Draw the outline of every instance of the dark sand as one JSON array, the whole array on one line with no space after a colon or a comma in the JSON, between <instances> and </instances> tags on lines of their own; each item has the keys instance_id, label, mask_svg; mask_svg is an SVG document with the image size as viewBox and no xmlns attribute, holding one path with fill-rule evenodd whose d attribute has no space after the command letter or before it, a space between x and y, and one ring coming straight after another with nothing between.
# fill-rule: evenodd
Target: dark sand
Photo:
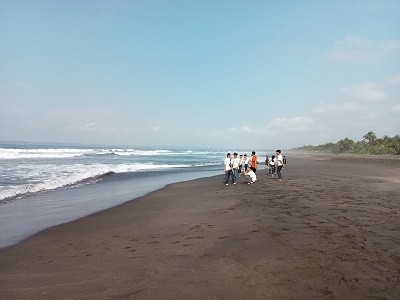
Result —
<instances>
[{"instance_id":1,"label":"dark sand","mask_svg":"<svg viewBox=\"0 0 400 300\"><path fill-rule=\"evenodd\" d=\"M283 181L279 182L266 176L266 171L260 167L257 173L259 181L249 186L241 177L239 184L226 186L222 183L224 175L175 184L136 200L73 222L48 229L19 244L0 251L0 299L400 299L400 158L357 159L348 156L330 157L288 157L288 166L283 172Z\"/></svg>"}]
</instances>

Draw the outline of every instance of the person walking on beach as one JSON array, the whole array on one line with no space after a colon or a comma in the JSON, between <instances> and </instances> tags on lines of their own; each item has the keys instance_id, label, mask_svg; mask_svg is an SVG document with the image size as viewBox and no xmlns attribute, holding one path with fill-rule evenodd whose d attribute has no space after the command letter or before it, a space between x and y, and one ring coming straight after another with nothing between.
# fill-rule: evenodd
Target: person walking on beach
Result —
<instances>
[{"instance_id":1,"label":"person walking on beach","mask_svg":"<svg viewBox=\"0 0 400 300\"><path fill-rule=\"evenodd\" d=\"M238 172L240 159L238 157L238 153L235 152L234 154L234 158L232 160L232 170L233 184L236 184L238 179Z\"/></svg>"},{"instance_id":2,"label":"person walking on beach","mask_svg":"<svg viewBox=\"0 0 400 300\"><path fill-rule=\"evenodd\" d=\"M252 151L251 169L252 169L255 174L257 170L258 161L257 160L257 156L255 151Z\"/></svg>"},{"instance_id":3,"label":"person walking on beach","mask_svg":"<svg viewBox=\"0 0 400 300\"><path fill-rule=\"evenodd\" d=\"M225 185L228 185L228 182L230 178L232 175L232 165L231 154L229 153L227 153L227 156L224 161L224 165L225 179ZM232 179L232 184L233 182L233 177Z\"/></svg>"},{"instance_id":4,"label":"person walking on beach","mask_svg":"<svg viewBox=\"0 0 400 300\"><path fill-rule=\"evenodd\" d=\"M281 153L281 150L276 150L277 158L277 168L278 180L281 181L281 170L284 166L283 159L283 157Z\"/></svg>"}]
</instances>

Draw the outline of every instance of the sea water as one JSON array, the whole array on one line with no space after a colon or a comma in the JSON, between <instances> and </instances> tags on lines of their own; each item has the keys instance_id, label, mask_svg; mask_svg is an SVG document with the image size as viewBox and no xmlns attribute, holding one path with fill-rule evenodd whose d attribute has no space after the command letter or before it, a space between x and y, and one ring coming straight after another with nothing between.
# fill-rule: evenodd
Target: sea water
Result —
<instances>
[{"instance_id":1,"label":"sea water","mask_svg":"<svg viewBox=\"0 0 400 300\"><path fill-rule=\"evenodd\" d=\"M91 146L29 143L0 143L0 248L14 244L31 235L51 226L67 222L81 217L131 200L163 187L170 183L223 174L223 161L227 151L209 150L173 149L162 148L158 149L144 148Z\"/></svg>"}]
</instances>

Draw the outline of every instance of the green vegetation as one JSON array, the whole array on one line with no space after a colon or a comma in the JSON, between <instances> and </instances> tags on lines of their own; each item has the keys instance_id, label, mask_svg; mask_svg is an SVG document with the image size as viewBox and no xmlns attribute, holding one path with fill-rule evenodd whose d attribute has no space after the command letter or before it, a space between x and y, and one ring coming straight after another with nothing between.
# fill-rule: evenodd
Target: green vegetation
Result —
<instances>
[{"instance_id":1,"label":"green vegetation","mask_svg":"<svg viewBox=\"0 0 400 300\"><path fill-rule=\"evenodd\" d=\"M366 154L383 154L400 155L400 136L396 135L392 138L385 135L383 138L378 138L374 132L370 131L364 135L362 141L355 142L351 139L345 138L335 143L327 143L322 145L314 146L306 146L295 148L294 150L316 151L336 153Z\"/></svg>"}]
</instances>

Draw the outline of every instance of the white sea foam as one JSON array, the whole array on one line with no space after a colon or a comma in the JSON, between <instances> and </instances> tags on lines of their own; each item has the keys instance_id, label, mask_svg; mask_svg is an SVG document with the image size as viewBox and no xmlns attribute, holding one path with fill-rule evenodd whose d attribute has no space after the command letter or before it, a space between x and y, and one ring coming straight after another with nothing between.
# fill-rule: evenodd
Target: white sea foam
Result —
<instances>
[{"instance_id":1,"label":"white sea foam","mask_svg":"<svg viewBox=\"0 0 400 300\"><path fill-rule=\"evenodd\" d=\"M15 237L18 230L32 235L33 222L42 222L50 216L54 222L46 223L46 226L55 225L83 215L89 213L114 205L115 200L123 202L175 181L201 177L201 174L220 173L222 162L225 157L225 153L212 151L164 149L160 148L140 149L117 147L103 147L67 145L47 145L43 143L27 143L12 142L8 143L0 143L0 217L1 221L0 230L0 244L11 237ZM104 198L99 199L88 191L93 189L97 191L106 191L110 193L107 203L103 203ZM63 198L67 193L73 197ZM80 188L75 192L70 192L75 188ZM52 193L46 193L54 190L58 192ZM19 226L13 225L15 220ZM96 184L97 181L104 181Z\"/></svg>"},{"instance_id":2,"label":"white sea foam","mask_svg":"<svg viewBox=\"0 0 400 300\"><path fill-rule=\"evenodd\" d=\"M16 159L39 158L62 158L75 157L80 156L86 154L90 154L95 151L91 149L35 149L12 149L0 148L0 159Z\"/></svg>"},{"instance_id":3,"label":"white sea foam","mask_svg":"<svg viewBox=\"0 0 400 300\"><path fill-rule=\"evenodd\" d=\"M113 154L123 156L161 156L184 155L209 155L218 154L218 152L204 151L193 151L189 150L183 151L161 150L148 150L126 149L72 149L68 148L40 149L18 149L0 148L0 159L8 160L9 159L36 159L47 158L71 158L86 155L102 155Z\"/></svg>"},{"instance_id":4,"label":"white sea foam","mask_svg":"<svg viewBox=\"0 0 400 300\"><path fill-rule=\"evenodd\" d=\"M24 179L30 183L20 185L10 185L0 187L0 200L2 202L35 193L64 188L91 183L101 180L102 176L113 173L123 173L165 169L187 167L187 165L168 165L147 163L149 164L134 164L112 165L99 164L83 165L78 164L60 167L55 165L39 165L32 167L20 168L18 176L23 176L26 174Z\"/></svg>"},{"instance_id":5,"label":"white sea foam","mask_svg":"<svg viewBox=\"0 0 400 300\"><path fill-rule=\"evenodd\" d=\"M0 202L5 202L34 193L64 188L75 187L102 179L105 174L113 173L138 172L152 170L159 170L175 168L199 168L219 165L225 153L212 151L155 149L113 148L103 148L87 147L78 148L65 146L60 147L24 144L3 144L0 148Z\"/></svg>"}]
</instances>

